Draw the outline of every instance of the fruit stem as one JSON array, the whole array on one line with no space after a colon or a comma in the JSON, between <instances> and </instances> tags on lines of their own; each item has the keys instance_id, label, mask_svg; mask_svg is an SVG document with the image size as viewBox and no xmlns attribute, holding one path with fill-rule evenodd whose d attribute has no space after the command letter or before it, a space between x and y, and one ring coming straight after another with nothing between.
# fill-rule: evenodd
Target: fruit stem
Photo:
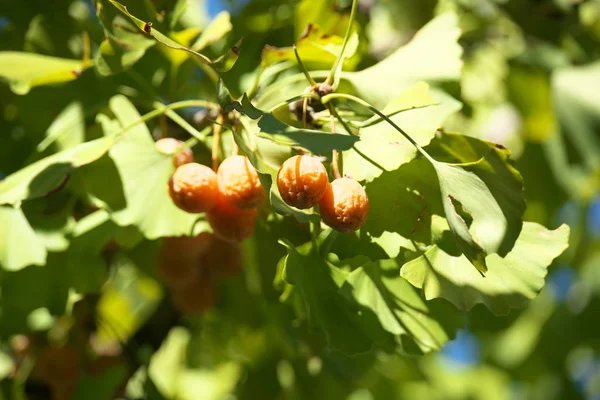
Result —
<instances>
[{"instance_id":1,"label":"fruit stem","mask_svg":"<svg viewBox=\"0 0 600 400\"><path fill-rule=\"evenodd\" d=\"M306 93L291 98L284 101L270 108L268 112L271 113L281 108L297 101L305 98L309 98L318 99L318 95L315 93Z\"/></svg>"},{"instance_id":2,"label":"fruit stem","mask_svg":"<svg viewBox=\"0 0 600 400\"><path fill-rule=\"evenodd\" d=\"M343 61L344 56L351 33L356 14L358 4L358 0L353 0L352 2L350 18L348 22L348 26L345 35L341 50L325 82L331 86L335 80L335 76L338 72L338 69Z\"/></svg>"},{"instance_id":3,"label":"fruit stem","mask_svg":"<svg viewBox=\"0 0 600 400\"><path fill-rule=\"evenodd\" d=\"M161 115L166 113L168 111L182 108L195 107L202 107L206 108L219 109L218 105L209 101L203 100L183 100L185 101L176 102L156 109L146 114L136 121L133 122L128 125L115 134L116 137L122 135L139 124L146 122Z\"/></svg>"},{"instance_id":4,"label":"fruit stem","mask_svg":"<svg viewBox=\"0 0 600 400\"><path fill-rule=\"evenodd\" d=\"M307 121L306 123L306 118L308 103L308 98L306 98L303 100L302 107L302 126L305 130L306 129Z\"/></svg>"},{"instance_id":5,"label":"fruit stem","mask_svg":"<svg viewBox=\"0 0 600 400\"><path fill-rule=\"evenodd\" d=\"M340 123L348 133L349 134L355 136L360 136L356 134L352 131L352 130L348 123L343 119L337 111L333 102L330 103L331 107L329 108L330 114L332 113L338 120Z\"/></svg>"},{"instance_id":6,"label":"fruit stem","mask_svg":"<svg viewBox=\"0 0 600 400\"><path fill-rule=\"evenodd\" d=\"M348 94L340 93L332 93L321 98L321 103L326 104L330 101L336 98L341 98L353 101L371 110L375 114L387 122L395 129L399 132L429 161L433 164L438 162L430 156L416 141L401 128L392 120L385 115L376 108L365 101L357 97Z\"/></svg>"},{"instance_id":7,"label":"fruit stem","mask_svg":"<svg viewBox=\"0 0 600 400\"><path fill-rule=\"evenodd\" d=\"M200 132L186 121L185 119L175 112L171 110L166 110L164 113L167 117L177 124L191 135L200 141L202 141L207 135L206 131L204 130ZM152 104L154 108L159 109L165 106L159 102L155 102ZM218 107L215 103L215 109L218 109Z\"/></svg>"},{"instance_id":8,"label":"fruit stem","mask_svg":"<svg viewBox=\"0 0 600 400\"><path fill-rule=\"evenodd\" d=\"M335 180L341 178L341 174L339 168L339 153L336 149L332 149L332 169ZM327 106L330 112L330 119L331 133L335 134L336 132L335 119L334 115L333 106L329 103Z\"/></svg>"},{"instance_id":9,"label":"fruit stem","mask_svg":"<svg viewBox=\"0 0 600 400\"><path fill-rule=\"evenodd\" d=\"M301 70L304 74L308 81L311 86L316 86L317 82L312 78L308 70L303 62L300 57L295 44L293 46L294 53L299 66Z\"/></svg>"},{"instance_id":10,"label":"fruit stem","mask_svg":"<svg viewBox=\"0 0 600 400\"><path fill-rule=\"evenodd\" d=\"M220 112L216 119L215 123L213 126L213 131L212 154L212 169L216 172L218 169L219 163L219 159L218 155L219 151L220 141L223 119L223 114L224 113Z\"/></svg>"}]
</instances>

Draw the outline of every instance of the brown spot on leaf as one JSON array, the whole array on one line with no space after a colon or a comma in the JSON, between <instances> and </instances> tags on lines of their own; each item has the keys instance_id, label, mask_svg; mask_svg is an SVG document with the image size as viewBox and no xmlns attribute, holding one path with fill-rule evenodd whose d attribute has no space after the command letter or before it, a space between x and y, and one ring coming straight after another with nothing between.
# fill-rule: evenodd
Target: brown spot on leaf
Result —
<instances>
[{"instance_id":1,"label":"brown spot on leaf","mask_svg":"<svg viewBox=\"0 0 600 400\"><path fill-rule=\"evenodd\" d=\"M78 70L71 70L71 73L77 78L79 78L81 76L82 72Z\"/></svg>"},{"instance_id":2,"label":"brown spot on leaf","mask_svg":"<svg viewBox=\"0 0 600 400\"><path fill-rule=\"evenodd\" d=\"M143 28L144 32L147 32L145 33L150 34L153 26L152 22L146 22Z\"/></svg>"},{"instance_id":3,"label":"brown spot on leaf","mask_svg":"<svg viewBox=\"0 0 600 400\"><path fill-rule=\"evenodd\" d=\"M231 50L235 55L239 55L240 53L240 48L237 46L233 46L231 49Z\"/></svg>"},{"instance_id":4,"label":"brown spot on leaf","mask_svg":"<svg viewBox=\"0 0 600 400\"><path fill-rule=\"evenodd\" d=\"M314 25L311 23L310 22L307 26L307 27L300 37L299 40L299 41L307 38L310 33L314 28Z\"/></svg>"},{"instance_id":5,"label":"brown spot on leaf","mask_svg":"<svg viewBox=\"0 0 600 400\"><path fill-rule=\"evenodd\" d=\"M68 182L70 178L70 174L66 174L64 178L60 184L55 188L50 191L46 194L47 197L55 194L65 187Z\"/></svg>"},{"instance_id":6,"label":"brown spot on leaf","mask_svg":"<svg viewBox=\"0 0 600 400\"><path fill-rule=\"evenodd\" d=\"M497 148L502 150L506 150L506 147L504 145L496 143L495 146Z\"/></svg>"}]
</instances>

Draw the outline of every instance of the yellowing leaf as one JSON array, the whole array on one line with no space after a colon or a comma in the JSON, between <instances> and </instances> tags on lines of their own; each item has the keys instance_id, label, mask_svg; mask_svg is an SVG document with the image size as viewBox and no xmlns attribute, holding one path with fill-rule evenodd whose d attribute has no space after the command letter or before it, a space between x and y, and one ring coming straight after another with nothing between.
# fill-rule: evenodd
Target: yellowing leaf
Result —
<instances>
[{"instance_id":1,"label":"yellowing leaf","mask_svg":"<svg viewBox=\"0 0 600 400\"><path fill-rule=\"evenodd\" d=\"M13 91L18 94L27 94L32 87L68 82L77 79L86 67L81 60L74 60L48 56L39 54L9 51L4 51L0 53L0 76L9 82Z\"/></svg>"}]
</instances>

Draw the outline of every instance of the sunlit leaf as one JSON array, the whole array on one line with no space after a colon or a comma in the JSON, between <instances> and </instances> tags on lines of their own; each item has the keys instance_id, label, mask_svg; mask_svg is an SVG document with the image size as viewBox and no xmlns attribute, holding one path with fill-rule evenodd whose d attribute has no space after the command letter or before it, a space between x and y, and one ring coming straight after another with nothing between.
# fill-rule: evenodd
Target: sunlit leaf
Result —
<instances>
[{"instance_id":1,"label":"sunlit leaf","mask_svg":"<svg viewBox=\"0 0 600 400\"><path fill-rule=\"evenodd\" d=\"M169 178L174 171L173 158L158 151L147 127L143 124L139 124L126 132L122 138L109 150L110 158L105 157L98 166L92 165L81 171L87 188L111 214L114 221L121 226L135 225L146 237L152 239L164 236L190 235L199 215L186 213L175 206L169 196L167 187ZM116 116L121 127L125 127L141 118L138 112L125 96L117 95L110 100L110 108Z\"/></svg>"},{"instance_id":2,"label":"sunlit leaf","mask_svg":"<svg viewBox=\"0 0 600 400\"><path fill-rule=\"evenodd\" d=\"M301 59L310 69L326 69L331 67L342 50L343 37L326 33L320 26L311 23L296 43L296 48ZM278 48L271 46L267 46L263 49L262 56L262 67L264 68L274 63L289 60L296 60L293 47ZM358 45L358 36L355 32L350 38L346 49L345 60L347 60L356 52ZM345 63L348 68L354 67L349 63Z\"/></svg>"},{"instance_id":3,"label":"sunlit leaf","mask_svg":"<svg viewBox=\"0 0 600 400\"><path fill-rule=\"evenodd\" d=\"M233 67L239 55L239 48L237 45L225 54L215 60L211 60L207 57L189 48L178 43L164 34L160 32L152 26L152 21L148 21L146 22L132 15L123 4L113 0L109 0L109 2L125 15L130 18L139 29L155 39L162 44L173 49L178 50L185 51L196 57L202 62L215 66L216 69L220 71L227 71Z\"/></svg>"},{"instance_id":4,"label":"sunlit leaf","mask_svg":"<svg viewBox=\"0 0 600 400\"><path fill-rule=\"evenodd\" d=\"M379 325L374 314L365 312L360 312L348 302L346 298L339 293L339 286L343 283L346 274L335 267L329 265L321 258L312 244L309 243L299 248L295 248L287 243L288 255L285 261L285 279L298 290L306 307L310 323L325 335L328 346L348 354L364 353L373 350L376 343L375 338L385 341L385 335L381 334ZM347 334L353 332L352 336Z\"/></svg>"},{"instance_id":5,"label":"sunlit leaf","mask_svg":"<svg viewBox=\"0 0 600 400\"><path fill-rule=\"evenodd\" d=\"M444 302L425 302L413 287L403 278L399 276L397 262L392 260L369 263L356 269L349 274L341 290L351 296L360 304L373 311L379 320L383 328L394 335L399 336L398 342L406 340L411 341L412 345L403 346L409 350L415 347L424 353L441 348L445 342L453 337L461 319L456 309Z\"/></svg>"},{"instance_id":6,"label":"sunlit leaf","mask_svg":"<svg viewBox=\"0 0 600 400\"><path fill-rule=\"evenodd\" d=\"M232 30L231 17L227 11L222 11L214 17L206 28L202 32L198 38L190 48L195 51L200 51L209 46L213 43L221 39Z\"/></svg>"},{"instance_id":7,"label":"sunlit leaf","mask_svg":"<svg viewBox=\"0 0 600 400\"><path fill-rule=\"evenodd\" d=\"M20 208L14 208L8 205L2 205L0 208L0 268L13 271L19 270L30 265L44 265L46 261L47 251L42 242L38 237Z\"/></svg>"},{"instance_id":8,"label":"sunlit leaf","mask_svg":"<svg viewBox=\"0 0 600 400\"><path fill-rule=\"evenodd\" d=\"M457 240L459 247L481 272L485 272L485 255L495 253L504 256L511 250L521 230L522 217L526 207L523 190L523 180L510 159L510 151L490 143L459 135L445 134L431 144L432 153L435 157L439 153L439 158L445 157L449 160L464 163L460 165L437 162L433 164L439 181L444 209L449 225Z\"/></svg>"},{"instance_id":9,"label":"sunlit leaf","mask_svg":"<svg viewBox=\"0 0 600 400\"><path fill-rule=\"evenodd\" d=\"M65 183L71 173L79 167L91 163L104 155L116 141L116 137L112 135L85 143L42 159L10 175L0 182L0 204L15 204L27 199L46 195Z\"/></svg>"},{"instance_id":10,"label":"sunlit leaf","mask_svg":"<svg viewBox=\"0 0 600 400\"><path fill-rule=\"evenodd\" d=\"M77 79L87 67L81 60L74 60L48 56L39 54L9 51L2 51L0 54L0 78L7 80L10 84L13 91L18 94L27 94L31 88L38 86L62 83Z\"/></svg>"},{"instance_id":11,"label":"sunlit leaf","mask_svg":"<svg viewBox=\"0 0 600 400\"><path fill-rule=\"evenodd\" d=\"M365 127L360 129L360 141L354 144L353 148L344 154L344 173L351 175L354 179L370 181L385 171L391 171L415 158L417 154L416 148L400 133L384 120L371 119ZM427 145L447 117L455 113L461 108L461 104L443 92L432 93L425 84L419 84L407 90L398 97L390 102L385 108L386 113L392 114L391 119L414 139L421 146Z\"/></svg>"},{"instance_id":12,"label":"sunlit leaf","mask_svg":"<svg viewBox=\"0 0 600 400\"><path fill-rule=\"evenodd\" d=\"M423 290L426 299L445 298L462 310L470 310L475 304L482 303L497 315L506 315L510 309L523 307L530 300L534 298L543 286L548 266L568 247L569 227L564 225L553 231L548 230L537 223L524 223L522 231L513 249L504 258L492 253L485 258L488 269L484 277L479 273L464 255L456 255L447 242L443 247L435 245L418 258L402 266L400 275L415 286Z\"/></svg>"},{"instance_id":13,"label":"sunlit leaf","mask_svg":"<svg viewBox=\"0 0 600 400\"><path fill-rule=\"evenodd\" d=\"M416 82L423 80L429 82L449 81L458 80L460 76L462 65L461 57L462 49L457 41L461 34L457 16L453 13L446 13L437 17L425 25L408 44L396 50L385 59L369 68L355 72L346 72L342 74L342 79L351 83L354 88L363 99L378 107L382 107L389 102L398 91L407 88ZM394 91L389 90L394 87Z\"/></svg>"},{"instance_id":14,"label":"sunlit leaf","mask_svg":"<svg viewBox=\"0 0 600 400\"><path fill-rule=\"evenodd\" d=\"M81 102L72 102L60 113L46 131L46 135L43 141L38 144L37 151L41 152L48 148L51 144L55 143L59 151L69 149L81 144L85 141L85 113Z\"/></svg>"},{"instance_id":15,"label":"sunlit leaf","mask_svg":"<svg viewBox=\"0 0 600 400\"><path fill-rule=\"evenodd\" d=\"M555 112L565 133L581 155L587 167L591 169L600 168L600 155L598 151L600 147L600 141L598 137L598 129L600 125L598 118L600 111L599 81L600 77L600 61L585 66L560 69L552 77L552 100Z\"/></svg>"}]
</instances>

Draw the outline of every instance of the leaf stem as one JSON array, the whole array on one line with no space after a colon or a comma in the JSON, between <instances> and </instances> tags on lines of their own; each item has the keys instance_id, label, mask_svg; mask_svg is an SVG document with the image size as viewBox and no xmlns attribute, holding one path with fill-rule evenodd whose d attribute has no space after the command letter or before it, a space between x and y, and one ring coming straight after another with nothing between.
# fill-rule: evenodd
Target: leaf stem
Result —
<instances>
[{"instance_id":1,"label":"leaf stem","mask_svg":"<svg viewBox=\"0 0 600 400\"><path fill-rule=\"evenodd\" d=\"M219 158L218 156L220 143L220 139L223 121L223 114L220 112L213 126L213 131L212 154L212 167L215 172L218 170L219 162Z\"/></svg>"},{"instance_id":2,"label":"leaf stem","mask_svg":"<svg viewBox=\"0 0 600 400\"><path fill-rule=\"evenodd\" d=\"M341 178L341 174L339 168L339 153L336 149L332 149L332 169L335 180ZM334 112L332 104L328 102L327 106L330 111L330 117L331 133L336 134L335 119Z\"/></svg>"},{"instance_id":3,"label":"leaf stem","mask_svg":"<svg viewBox=\"0 0 600 400\"><path fill-rule=\"evenodd\" d=\"M293 47L294 53L299 66L301 70L304 74L308 81L311 86L313 86L317 85L317 83L311 76L308 70L305 65L301 59L297 50L297 47L294 43Z\"/></svg>"},{"instance_id":4,"label":"leaf stem","mask_svg":"<svg viewBox=\"0 0 600 400\"><path fill-rule=\"evenodd\" d=\"M350 17L341 50L325 82L330 85L335 81L335 76L337 73L341 62L342 64L347 45L352 31L352 27L355 19L358 3L358 0L352 0L352 5Z\"/></svg>"},{"instance_id":5,"label":"leaf stem","mask_svg":"<svg viewBox=\"0 0 600 400\"><path fill-rule=\"evenodd\" d=\"M371 110L375 114L387 122L399 132L429 161L433 164L438 162L430 156L416 141L393 121L380 111L376 108L365 101L357 97L348 94L340 93L332 93L321 98L321 103L326 104L330 101L336 98L341 98L353 101Z\"/></svg>"},{"instance_id":6,"label":"leaf stem","mask_svg":"<svg viewBox=\"0 0 600 400\"><path fill-rule=\"evenodd\" d=\"M306 93L291 98L284 101L270 108L268 112L271 113L277 110L278 109L288 105L292 103L305 98L309 98L318 99L318 98L317 94L313 93Z\"/></svg>"},{"instance_id":7,"label":"leaf stem","mask_svg":"<svg viewBox=\"0 0 600 400\"><path fill-rule=\"evenodd\" d=\"M164 114L168 111L178 109L192 107L201 107L214 109L218 110L219 106L215 103L209 101L203 100L183 100L185 101L176 102L156 109L146 114L136 121L133 122L125 127L115 135L119 136L138 125L139 124L144 123L152 119Z\"/></svg>"}]
</instances>

